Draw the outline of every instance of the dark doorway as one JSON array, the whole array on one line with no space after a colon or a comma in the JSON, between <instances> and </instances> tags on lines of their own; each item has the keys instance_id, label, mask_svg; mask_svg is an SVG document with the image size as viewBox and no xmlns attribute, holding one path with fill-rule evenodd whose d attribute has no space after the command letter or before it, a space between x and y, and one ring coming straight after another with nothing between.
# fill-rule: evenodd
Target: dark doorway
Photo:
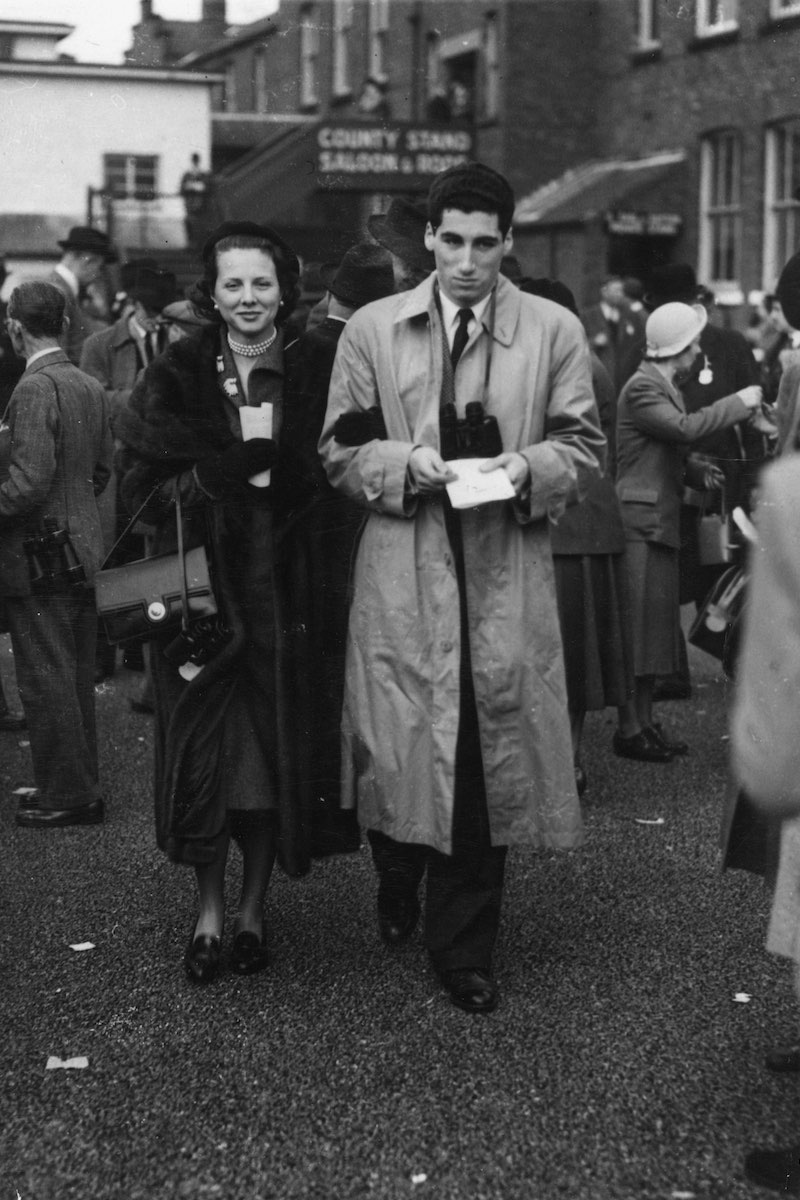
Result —
<instances>
[{"instance_id":1,"label":"dark doorway","mask_svg":"<svg viewBox=\"0 0 800 1200\"><path fill-rule=\"evenodd\" d=\"M608 249L607 262L608 274L624 277L632 276L640 279L647 290L652 270L674 261L675 237L619 234L610 234L608 240Z\"/></svg>"}]
</instances>

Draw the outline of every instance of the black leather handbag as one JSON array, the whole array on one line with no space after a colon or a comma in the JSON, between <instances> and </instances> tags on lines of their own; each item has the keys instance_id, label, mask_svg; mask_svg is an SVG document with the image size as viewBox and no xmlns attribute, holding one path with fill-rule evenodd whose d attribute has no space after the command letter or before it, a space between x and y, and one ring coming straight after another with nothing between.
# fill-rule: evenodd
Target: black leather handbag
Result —
<instances>
[{"instance_id":1,"label":"black leather handbag","mask_svg":"<svg viewBox=\"0 0 800 1200\"><path fill-rule=\"evenodd\" d=\"M176 495L177 552L153 556L106 569L105 565L126 538L155 493L155 489L147 497L109 553L94 580L97 613L102 620L109 643L120 643L151 640L165 632L181 630L186 634L191 624L199 619L216 616L218 610L212 586L208 558L203 546L184 551L181 497Z\"/></svg>"}]
</instances>

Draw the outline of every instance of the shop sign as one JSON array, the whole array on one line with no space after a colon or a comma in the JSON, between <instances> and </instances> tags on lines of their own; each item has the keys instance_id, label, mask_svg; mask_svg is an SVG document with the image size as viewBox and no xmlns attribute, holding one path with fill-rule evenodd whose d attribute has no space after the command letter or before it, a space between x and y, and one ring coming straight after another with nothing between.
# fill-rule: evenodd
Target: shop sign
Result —
<instances>
[{"instance_id":1,"label":"shop sign","mask_svg":"<svg viewBox=\"0 0 800 1200\"><path fill-rule=\"evenodd\" d=\"M471 130L463 126L384 122L342 121L321 123L317 131L317 176L321 186L331 190L404 191L427 189L433 176L446 168L469 161L473 155L474 138Z\"/></svg>"},{"instance_id":2,"label":"shop sign","mask_svg":"<svg viewBox=\"0 0 800 1200\"><path fill-rule=\"evenodd\" d=\"M657 212L649 213L630 211L613 211L606 214L606 226L609 233L621 235L674 237L679 234L683 221L679 214L672 212Z\"/></svg>"}]
</instances>

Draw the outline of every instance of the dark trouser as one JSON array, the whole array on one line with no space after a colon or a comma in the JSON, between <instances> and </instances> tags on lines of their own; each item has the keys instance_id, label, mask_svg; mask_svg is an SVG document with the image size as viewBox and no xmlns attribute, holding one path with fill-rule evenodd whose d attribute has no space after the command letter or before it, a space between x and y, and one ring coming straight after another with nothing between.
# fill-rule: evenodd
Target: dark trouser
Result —
<instances>
[{"instance_id":1,"label":"dark trouser","mask_svg":"<svg viewBox=\"0 0 800 1200\"><path fill-rule=\"evenodd\" d=\"M378 907L384 910L399 899L408 898L415 893L427 866L425 917L425 942L434 966L438 971L466 968L491 970L492 954L499 926L507 848L491 845L486 798L477 739L477 717L465 721L463 700L457 752L453 824L453 852L450 856L423 845L400 843L380 832L367 832L379 880ZM478 772L470 769L477 759Z\"/></svg>"},{"instance_id":2,"label":"dark trouser","mask_svg":"<svg viewBox=\"0 0 800 1200\"><path fill-rule=\"evenodd\" d=\"M468 968L491 970L492 954L499 926L507 847L492 846L471 664L460 518L450 507L444 509L447 529L454 556L459 586L461 641L459 724L455 760L451 856L425 846L400 843L372 830L368 834L379 879L379 907L389 899L415 891L426 867L425 943L434 966L438 971Z\"/></svg>"},{"instance_id":3,"label":"dark trouser","mask_svg":"<svg viewBox=\"0 0 800 1200\"><path fill-rule=\"evenodd\" d=\"M43 808L66 808L86 804L99 797L94 695L94 680L97 622L93 591L76 591L68 593L25 597L7 597L5 602L20 695L27 719L38 802Z\"/></svg>"}]
</instances>

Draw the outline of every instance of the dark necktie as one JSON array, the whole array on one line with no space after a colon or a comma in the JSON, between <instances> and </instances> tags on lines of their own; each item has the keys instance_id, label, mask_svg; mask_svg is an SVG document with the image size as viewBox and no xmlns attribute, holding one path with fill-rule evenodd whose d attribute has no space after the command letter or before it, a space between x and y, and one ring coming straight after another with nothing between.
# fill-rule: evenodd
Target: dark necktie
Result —
<instances>
[{"instance_id":1,"label":"dark necktie","mask_svg":"<svg viewBox=\"0 0 800 1200\"><path fill-rule=\"evenodd\" d=\"M455 334L451 350L451 359L453 370L455 368L460 358L469 337L468 330L468 326L474 315L470 308L462 308L458 310L458 316L459 324Z\"/></svg>"}]
</instances>

